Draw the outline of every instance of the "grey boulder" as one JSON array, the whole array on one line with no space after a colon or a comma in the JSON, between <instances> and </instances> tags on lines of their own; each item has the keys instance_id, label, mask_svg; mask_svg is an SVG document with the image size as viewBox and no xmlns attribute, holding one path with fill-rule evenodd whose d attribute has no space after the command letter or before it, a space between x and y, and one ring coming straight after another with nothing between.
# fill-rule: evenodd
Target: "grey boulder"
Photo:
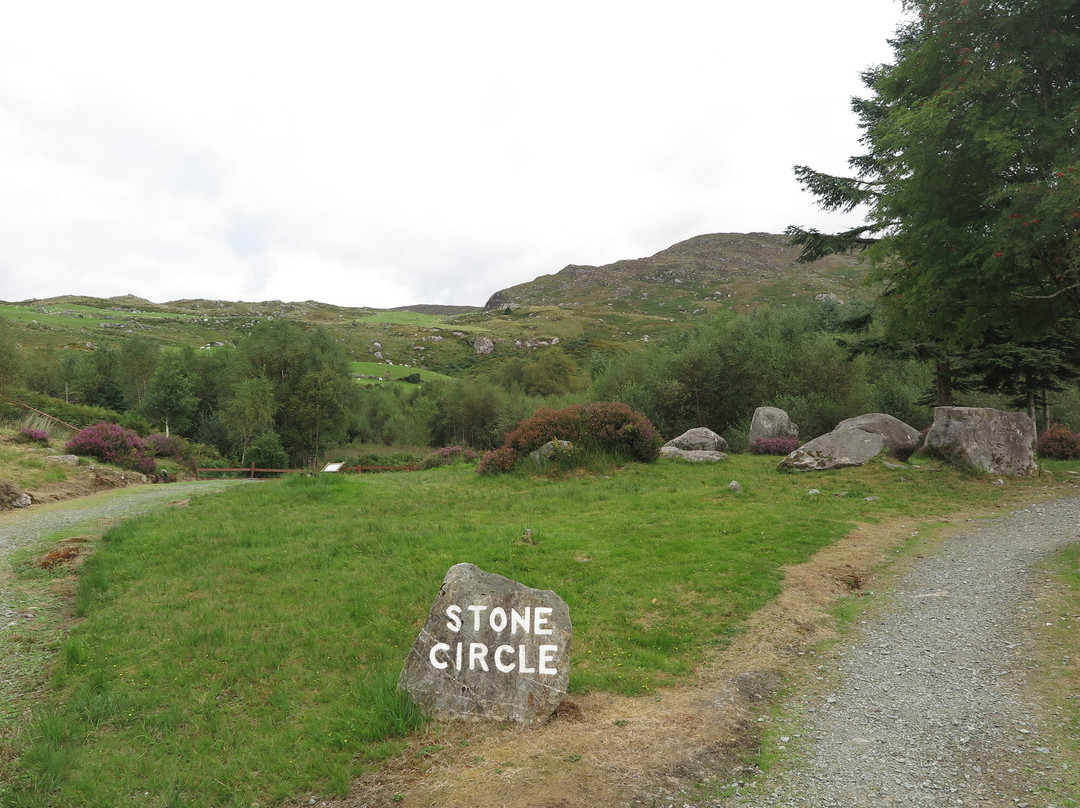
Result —
<instances>
[{"instance_id":1,"label":"grey boulder","mask_svg":"<svg viewBox=\"0 0 1080 808\"><path fill-rule=\"evenodd\" d=\"M791 453L778 464L777 469L783 471L817 471L842 467L863 465L882 452L885 447L885 440L882 435L865 431L856 427L846 427L823 435L803 445Z\"/></svg>"},{"instance_id":2,"label":"grey boulder","mask_svg":"<svg viewBox=\"0 0 1080 808\"><path fill-rule=\"evenodd\" d=\"M449 568L425 624L408 655L397 686L409 694L424 712L437 720L506 721L535 726L550 718L566 694L572 630L567 604L553 591L533 589L497 574L485 572L472 564L462 563Z\"/></svg>"},{"instance_id":3,"label":"grey boulder","mask_svg":"<svg viewBox=\"0 0 1080 808\"><path fill-rule=\"evenodd\" d=\"M728 444L724 438L710 429L703 427L698 427L689 430L678 437L667 442L664 446L686 451L728 452Z\"/></svg>"},{"instance_id":4,"label":"grey boulder","mask_svg":"<svg viewBox=\"0 0 1080 808\"><path fill-rule=\"evenodd\" d=\"M1002 411L990 408L936 407L934 422L926 437L925 444L927 450L950 463L991 474L1007 476L1034 476L1038 471L1035 450L1036 435L1033 421L1026 413Z\"/></svg>"},{"instance_id":5,"label":"grey boulder","mask_svg":"<svg viewBox=\"0 0 1080 808\"><path fill-rule=\"evenodd\" d=\"M883 413L869 413L841 421L834 429L835 431L851 427L859 428L865 431L882 435L885 441L885 447L890 455L901 460L906 460L917 450L922 440L921 434L912 427L893 416Z\"/></svg>"}]
</instances>

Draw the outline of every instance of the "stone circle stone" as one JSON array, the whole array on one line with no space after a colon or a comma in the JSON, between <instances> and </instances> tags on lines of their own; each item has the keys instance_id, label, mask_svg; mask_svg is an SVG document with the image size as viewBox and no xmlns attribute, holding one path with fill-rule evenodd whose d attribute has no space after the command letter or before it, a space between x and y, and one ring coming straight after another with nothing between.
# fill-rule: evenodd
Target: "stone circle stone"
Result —
<instances>
[{"instance_id":1,"label":"stone circle stone","mask_svg":"<svg viewBox=\"0 0 1080 808\"><path fill-rule=\"evenodd\" d=\"M917 450L922 441L922 437L919 431L893 416L883 413L870 413L843 420L835 427L834 431L850 427L855 427L868 432L880 434L884 437L886 449L890 455L898 459L905 460Z\"/></svg>"},{"instance_id":2,"label":"stone circle stone","mask_svg":"<svg viewBox=\"0 0 1080 808\"><path fill-rule=\"evenodd\" d=\"M559 451L566 451L572 448L572 443L561 439L555 439L557 440L549 441L537 449L530 453L530 456L537 465L541 465Z\"/></svg>"},{"instance_id":3,"label":"stone circle stone","mask_svg":"<svg viewBox=\"0 0 1080 808\"><path fill-rule=\"evenodd\" d=\"M989 408L937 407L933 424L925 439L926 449L951 463L991 474L1010 476L1032 476L1038 473L1035 451L1035 429L1033 421L1026 413L1001 411Z\"/></svg>"},{"instance_id":4,"label":"stone circle stone","mask_svg":"<svg viewBox=\"0 0 1080 808\"><path fill-rule=\"evenodd\" d=\"M729 457L726 453L718 451L696 450L686 450L671 446L666 445L660 448L660 457L673 457L685 460L689 462L717 462L725 460Z\"/></svg>"},{"instance_id":5,"label":"stone circle stone","mask_svg":"<svg viewBox=\"0 0 1080 808\"><path fill-rule=\"evenodd\" d=\"M689 430L664 444L665 447L670 447L686 451L728 452L729 447L727 441L720 435L705 427L698 427Z\"/></svg>"},{"instance_id":6,"label":"stone circle stone","mask_svg":"<svg viewBox=\"0 0 1080 808\"><path fill-rule=\"evenodd\" d=\"M409 694L424 712L437 720L508 721L534 726L549 719L565 696L568 680L572 627L567 604L553 591L534 589L499 575L482 571L473 564L463 563L449 568L425 624L408 655L397 686Z\"/></svg>"},{"instance_id":7,"label":"stone circle stone","mask_svg":"<svg viewBox=\"0 0 1080 808\"><path fill-rule=\"evenodd\" d=\"M862 465L882 452L885 446L885 439L881 434L867 432L855 427L848 427L825 434L803 445L791 453L778 464L777 469L783 471L817 471L842 467Z\"/></svg>"},{"instance_id":8,"label":"stone circle stone","mask_svg":"<svg viewBox=\"0 0 1080 808\"><path fill-rule=\"evenodd\" d=\"M749 441L782 437L799 438L798 426L792 422L789 416L784 410L774 407L758 407L753 414L749 434Z\"/></svg>"}]
</instances>

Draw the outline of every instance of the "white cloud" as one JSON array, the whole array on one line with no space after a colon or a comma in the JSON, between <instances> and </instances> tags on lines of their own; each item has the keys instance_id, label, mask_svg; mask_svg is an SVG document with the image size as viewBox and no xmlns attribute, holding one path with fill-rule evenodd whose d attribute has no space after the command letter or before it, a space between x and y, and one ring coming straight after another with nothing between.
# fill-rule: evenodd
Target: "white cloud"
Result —
<instances>
[{"instance_id":1,"label":"white cloud","mask_svg":"<svg viewBox=\"0 0 1080 808\"><path fill-rule=\"evenodd\" d=\"M159 301L184 297L304 300L387 307L420 301L481 305L492 292L575 263L603 263L652 253L705 231L780 231L789 223L841 226L819 214L791 176L794 162L839 171L859 145L847 98L860 91L859 71L890 56L886 43L901 14L894 0L788 0L735 7L706 0L677 0L664 4L603 0L557 0L538 6L492 2L337 3L193 2L167 8L141 2L80 3L71 1L6 8L0 23L0 298L11 300L68 293L136 294Z\"/></svg>"}]
</instances>

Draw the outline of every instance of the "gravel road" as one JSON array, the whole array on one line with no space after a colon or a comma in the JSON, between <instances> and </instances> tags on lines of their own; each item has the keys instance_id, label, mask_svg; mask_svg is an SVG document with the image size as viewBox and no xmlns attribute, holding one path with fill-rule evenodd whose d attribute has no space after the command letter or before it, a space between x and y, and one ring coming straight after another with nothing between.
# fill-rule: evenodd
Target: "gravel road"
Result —
<instances>
[{"instance_id":1,"label":"gravel road","mask_svg":"<svg viewBox=\"0 0 1080 808\"><path fill-rule=\"evenodd\" d=\"M1033 598L1044 578L1036 565L1049 554L1080 537L1080 498L1035 505L953 536L911 568L884 597L884 606L853 642L836 651L819 670L833 689L809 697L798 693L789 704L794 719L789 733L778 738L792 762L765 781L744 789L730 806L819 808L989 806L1014 808L1080 805L1075 771L1080 763L1043 736L1045 715L1023 686L1034 662L1031 638L1039 626Z\"/></svg>"},{"instance_id":2,"label":"gravel road","mask_svg":"<svg viewBox=\"0 0 1080 808\"><path fill-rule=\"evenodd\" d=\"M38 542L42 538L66 530L73 530L102 521L116 521L141 514L166 503L184 499L193 495L218 491L227 486L250 483L234 480L182 482L159 485L140 485L91 496L19 510L0 512L0 634L16 613L5 590L4 582L9 568L9 557L18 548Z\"/></svg>"}]
</instances>

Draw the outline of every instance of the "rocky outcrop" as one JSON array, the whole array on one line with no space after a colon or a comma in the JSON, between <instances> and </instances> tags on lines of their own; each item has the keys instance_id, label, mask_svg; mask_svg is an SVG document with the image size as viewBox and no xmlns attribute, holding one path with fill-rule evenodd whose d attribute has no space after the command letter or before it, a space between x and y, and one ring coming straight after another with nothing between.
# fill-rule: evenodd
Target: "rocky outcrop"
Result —
<instances>
[{"instance_id":1,"label":"rocky outcrop","mask_svg":"<svg viewBox=\"0 0 1080 808\"><path fill-rule=\"evenodd\" d=\"M692 462L715 462L727 459L728 444L724 438L710 429L703 427L697 427L689 430L678 437L669 441L660 448L660 457L675 457Z\"/></svg>"},{"instance_id":2,"label":"rocky outcrop","mask_svg":"<svg viewBox=\"0 0 1080 808\"><path fill-rule=\"evenodd\" d=\"M917 430L893 416L882 413L869 413L841 421L833 431L854 427L865 431L882 435L885 441L885 446L891 456L901 460L906 460L918 449L922 441L922 436Z\"/></svg>"},{"instance_id":3,"label":"rocky outcrop","mask_svg":"<svg viewBox=\"0 0 1080 808\"><path fill-rule=\"evenodd\" d=\"M818 437L797 449L782 460L777 467L780 471L819 471L834 468L863 465L886 449L883 435L869 432L857 427L845 427Z\"/></svg>"},{"instance_id":4,"label":"rocky outcrop","mask_svg":"<svg viewBox=\"0 0 1080 808\"><path fill-rule=\"evenodd\" d=\"M0 479L0 510L4 510L13 508L18 509L29 507L32 503L32 498L18 487L14 482L8 480Z\"/></svg>"},{"instance_id":5,"label":"rocky outcrop","mask_svg":"<svg viewBox=\"0 0 1080 808\"><path fill-rule=\"evenodd\" d=\"M987 473L1008 476L1031 476L1038 472L1035 451L1035 428L1032 419L1026 413L1008 412L988 408L936 407L934 422L925 439L925 447L927 451L953 464Z\"/></svg>"},{"instance_id":6,"label":"rocky outcrop","mask_svg":"<svg viewBox=\"0 0 1080 808\"><path fill-rule=\"evenodd\" d=\"M477 337L473 343L473 349L475 354L480 356L492 353L494 349L494 343L490 338L483 336Z\"/></svg>"}]
</instances>

